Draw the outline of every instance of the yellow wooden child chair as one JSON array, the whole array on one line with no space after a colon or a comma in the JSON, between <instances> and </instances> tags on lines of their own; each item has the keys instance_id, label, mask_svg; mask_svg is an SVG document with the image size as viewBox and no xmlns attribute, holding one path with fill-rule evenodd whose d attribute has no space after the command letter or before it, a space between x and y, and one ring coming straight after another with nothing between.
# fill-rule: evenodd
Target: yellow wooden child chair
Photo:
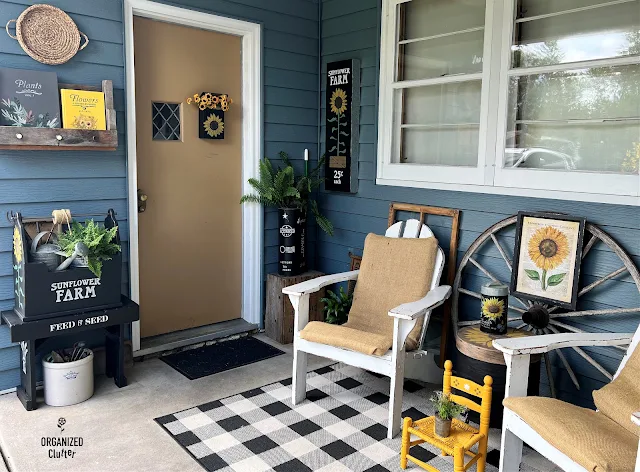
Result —
<instances>
[{"instance_id":1,"label":"yellow wooden child chair","mask_svg":"<svg viewBox=\"0 0 640 472\"><path fill-rule=\"evenodd\" d=\"M446 361L443 385L443 393L448 396L450 400L480 414L480 426L478 430L468 424L456 419L452 420L450 436L443 438L435 434L434 430L435 420L434 416L415 421L408 417L404 418L402 438L401 460L400 464L402 469L406 469L408 459L428 471L439 472L436 468L421 461L409 454L409 448L426 442L441 450L443 455L454 456L454 472L464 472L477 463L477 472L484 472L486 461L492 391L493 378L485 375L483 386L471 381L458 377L452 376L452 361ZM453 388L482 399L480 404L465 397L450 393ZM471 456L470 460L465 465L465 455ZM410 440L412 434L420 438L414 441ZM477 444L477 453L470 450Z\"/></svg>"}]
</instances>

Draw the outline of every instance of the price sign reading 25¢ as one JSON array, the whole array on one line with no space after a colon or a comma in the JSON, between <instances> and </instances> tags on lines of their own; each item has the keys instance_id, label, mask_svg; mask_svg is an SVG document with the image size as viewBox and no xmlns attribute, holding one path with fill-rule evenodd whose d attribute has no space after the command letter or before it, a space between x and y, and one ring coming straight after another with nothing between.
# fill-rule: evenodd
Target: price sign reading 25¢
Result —
<instances>
[{"instance_id":1,"label":"price sign reading 25\u00a2","mask_svg":"<svg viewBox=\"0 0 640 472\"><path fill-rule=\"evenodd\" d=\"M325 164L325 185L327 190L353 193L357 192L357 177L359 146L360 71L360 64L358 60L352 59L334 62L327 64L326 107Z\"/></svg>"}]
</instances>

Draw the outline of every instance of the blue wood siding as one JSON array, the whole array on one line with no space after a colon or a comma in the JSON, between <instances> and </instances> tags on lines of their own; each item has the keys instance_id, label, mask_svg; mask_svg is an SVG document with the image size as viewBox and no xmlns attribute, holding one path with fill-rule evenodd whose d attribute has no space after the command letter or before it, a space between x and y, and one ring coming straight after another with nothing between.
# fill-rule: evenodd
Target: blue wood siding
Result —
<instances>
[{"instance_id":1,"label":"blue wood siding","mask_svg":"<svg viewBox=\"0 0 640 472\"><path fill-rule=\"evenodd\" d=\"M389 204L393 201L457 208L462 210L458 261L481 232L494 223L521 210L555 211L584 216L591 222L602 226L631 254L636 264L640 264L640 210L636 207L562 201L385 186L375 185L376 162L378 58L380 18L380 0L323 0L321 16L322 107L325 103L324 90L327 62L357 57L361 62L361 84L359 178L359 192L355 195L322 193L321 207L337 228L333 239L319 232L317 248L319 270L330 273L349 270L349 252L361 253L365 236L369 232L381 234L386 229ZM591 391L603 385L605 378L571 350L565 350L568 360L576 369L582 388L577 392L557 357L553 356L553 374L561 397L583 405L592 405ZM595 290L588 295L584 307L640 307L640 295L627 275L611 282L601 290ZM620 261L601 245L597 245L583 270L583 280L588 283L620 267ZM626 332L636 330L638 315L607 320L602 318L584 321L584 328L599 331ZM590 353L605 367L614 372L622 353L606 349L590 349ZM495 273L504 272L504 263L497 252L487 247L479 258L480 263ZM442 218L430 218L430 222L442 246L448 250L450 222ZM479 271L468 270L467 286L477 288L487 281ZM466 313L478 311L477 300L464 300L461 311ZM325 111L323 107L320 136L323 141ZM548 389L548 381L543 374L543 389Z\"/></svg>"},{"instance_id":2,"label":"blue wood siding","mask_svg":"<svg viewBox=\"0 0 640 472\"><path fill-rule=\"evenodd\" d=\"M0 216L12 209L31 215L48 215L52 208L69 208L76 213L100 213L111 207L116 210L120 219L125 255L125 283L122 290L128 294L127 257L128 241L125 124L125 93L122 0L50 0L49 3L66 11L90 38L88 47L64 65L52 67L38 63L25 54L16 41L5 35L0 35L0 66L6 67L56 71L60 82L97 85L104 79L113 80L119 133L119 146L116 152L68 152L0 151ZM181 0L169 4L260 23L263 27L264 97L264 149L267 156L275 156L283 149L296 158L295 165L301 168L304 148L310 149L312 158L316 158L318 139L318 3L312 0ZM11 230L3 215L0 219L0 310L10 309L13 305L11 266ZM13 387L19 382L19 348L9 342L8 329L0 325L0 390ZM277 270L277 219L274 210L265 211L265 274ZM34 2L29 0L0 0L0 23L17 18L23 10ZM312 263L316 244L315 231L309 231L308 252Z\"/></svg>"}]
</instances>

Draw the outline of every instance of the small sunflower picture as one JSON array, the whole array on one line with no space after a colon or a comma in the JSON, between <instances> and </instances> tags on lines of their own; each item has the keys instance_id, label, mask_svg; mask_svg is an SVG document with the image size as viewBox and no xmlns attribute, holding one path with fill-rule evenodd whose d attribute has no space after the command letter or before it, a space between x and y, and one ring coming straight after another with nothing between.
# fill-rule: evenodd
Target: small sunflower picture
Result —
<instances>
[{"instance_id":1,"label":"small sunflower picture","mask_svg":"<svg viewBox=\"0 0 640 472\"><path fill-rule=\"evenodd\" d=\"M347 109L347 95L345 91L339 88L337 88L332 94L330 100L330 105L332 113L339 115L343 115Z\"/></svg>"},{"instance_id":2,"label":"small sunflower picture","mask_svg":"<svg viewBox=\"0 0 640 472\"><path fill-rule=\"evenodd\" d=\"M585 222L584 218L575 218L562 215L527 213L519 213L516 240L520 242L516 250L516 266L513 271L518 281L512 281L512 291L533 299L539 298L565 304L567 308L575 308L577 296L577 287L581 258Z\"/></svg>"},{"instance_id":3,"label":"small sunflower picture","mask_svg":"<svg viewBox=\"0 0 640 472\"><path fill-rule=\"evenodd\" d=\"M13 250L16 263L19 264L23 261L23 252L22 239L21 234L18 227L14 227L13 240Z\"/></svg>"},{"instance_id":4,"label":"small sunflower picture","mask_svg":"<svg viewBox=\"0 0 640 472\"><path fill-rule=\"evenodd\" d=\"M201 119L200 138L207 139L224 139L224 112L217 110L207 110L205 113L201 112Z\"/></svg>"},{"instance_id":5,"label":"small sunflower picture","mask_svg":"<svg viewBox=\"0 0 640 472\"><path fill-rule=\"evenodd\" d=\"M482 316L495 320L501 317L504 313L505 307L504 300L493 297L491 298L487 298L482 301Z\"/></svg>"}]
</instances>

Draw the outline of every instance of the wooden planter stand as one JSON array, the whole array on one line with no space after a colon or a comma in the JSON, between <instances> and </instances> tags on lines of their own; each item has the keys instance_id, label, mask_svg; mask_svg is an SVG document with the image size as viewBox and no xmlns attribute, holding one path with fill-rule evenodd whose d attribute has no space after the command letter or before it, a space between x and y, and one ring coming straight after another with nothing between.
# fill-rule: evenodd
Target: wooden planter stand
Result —
<instances>
[{"instance_id":1,"label":"wooden planter stand","mask_svg":"<svg viewBox=\"0 0 640 472\"><path fill-rule=\"evenodd\" d=\"M117 149L118 143L116 120L116 114L114 108L113 89L112 80L103 80L101 87L97 87L71 84L59 84L59 88L93 91L101 91L105 94L106 130L90 130L55 128L41 128L0 126L0 149L17 150L98 150L113 151Z\"/></svg>"},{"instance_id":2,"label":"wooden planter stand","mask_svg":"<svg viewBox=\"0 0 640 472\"><path fill-rule=\"evenodd\" d=\"M323 273L316 271L309 271L297 276L284 276L276 274L269 274L267 277L267 295L265 317L265 330L268 337L282 344L289 344L293 342L293 334L294 312L293 307L288 296L282 293L283 288L324 275ZM325 288L310 296L309 321L324 321L323 305L320 299L325 297Z\"/></svg>"}]
</instances>

